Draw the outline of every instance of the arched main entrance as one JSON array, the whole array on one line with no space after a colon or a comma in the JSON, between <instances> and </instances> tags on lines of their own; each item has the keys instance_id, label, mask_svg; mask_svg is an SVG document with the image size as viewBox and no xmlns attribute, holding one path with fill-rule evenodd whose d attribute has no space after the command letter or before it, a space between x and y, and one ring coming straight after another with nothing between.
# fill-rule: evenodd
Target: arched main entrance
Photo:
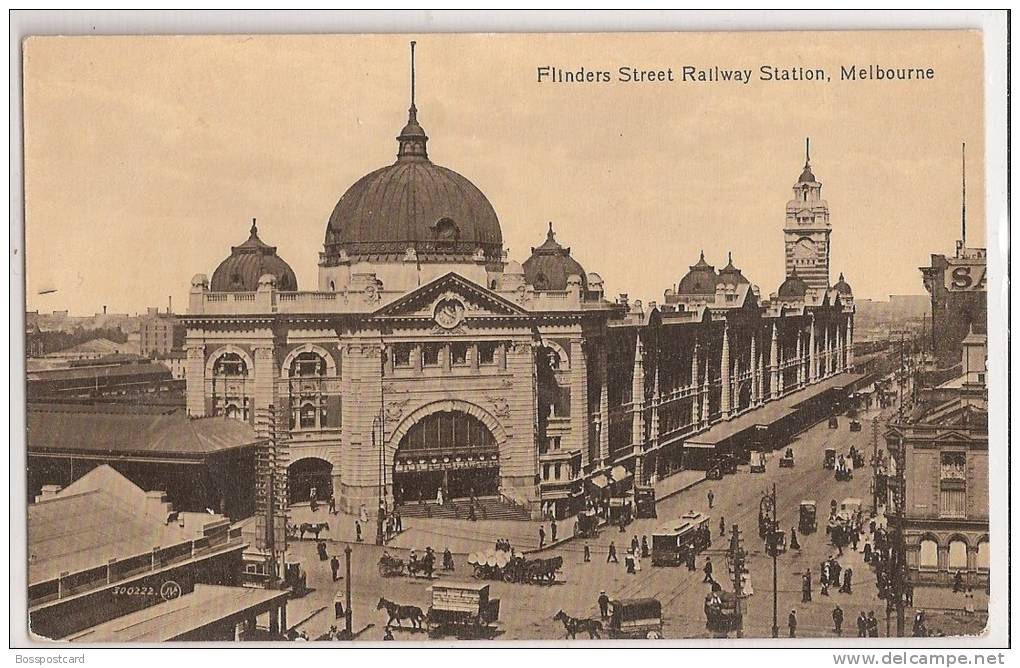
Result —
<instances>
[{"instance_id":1,"label":"arched main entrance","mask_svg":"<svg viewBox=\"0 0 1020 668\"><path fill-rule=\"evenodd\" d=\"M434 500L441 488L445 499L490 496L496 496L500 488L498 442L489 429L480 419L461 410L448 410L429 413L413 424L401 438L394 457L393 477L395 498L398 504Z\"/></svg>"},{"instance_id":2,"label":"arched main entrance","mask_svg":"<svg viewBox=\"0 0 1020 668\"><path fill-rule=\"evenodd\" d=\"M316 489L316 498L323 503L332 495L332 464L325 460L315 457L305 457L290 464L288 468L288 485L291 504L309 501L312 487Z\"/></svg>"}]
</instances>

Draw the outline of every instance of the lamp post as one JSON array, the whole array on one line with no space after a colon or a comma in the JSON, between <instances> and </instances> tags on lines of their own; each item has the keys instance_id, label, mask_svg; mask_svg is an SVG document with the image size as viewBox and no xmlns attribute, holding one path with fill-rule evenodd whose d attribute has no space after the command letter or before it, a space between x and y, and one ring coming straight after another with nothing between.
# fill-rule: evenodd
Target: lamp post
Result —
<instances>
[{"instance_id":1,"label":"lamp post","mask_svg":"<svg viewBox=\"0 0 1020 668\"><path fill-rule=\"evenodd\" d=\"M778 613L778 567L777 563L778 553L778 534L773 539L772 559L773 565L773 615L772 634L773 638L779 638ZM778 532L777 505L777 498L776 483L773 483L772 498L772 517L773 533Z\"/></svg>"}]
</instances>

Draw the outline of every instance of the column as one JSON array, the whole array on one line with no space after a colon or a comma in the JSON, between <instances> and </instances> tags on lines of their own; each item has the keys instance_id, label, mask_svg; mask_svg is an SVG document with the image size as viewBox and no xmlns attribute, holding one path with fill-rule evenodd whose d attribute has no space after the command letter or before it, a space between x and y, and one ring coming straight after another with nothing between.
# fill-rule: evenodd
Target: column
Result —
<instances>
[{"instance_id":1,"label":"column","mask_svg":"<svg viewBox=\"0 0 1020 668\"><path fill-rule=\"evenodd\" d=\"M798 386L802 386L804 381L803 364L803 331L798 327L796 341L797 345L796 354L796 381Z\"/></svg>"},{"instance_id":2,"label":"column","mask_svg":"<svg viewBox=\"0 0 1020 668\"><path fill-rule=\"evenodd\" d=\"M783 344L781 337L778 340L777 352L778 352L777 362L778 374L778 391L779 395L783 395L785 384L785 370L783 367L785 360Z\"/></svg>"},{"instance_id":3,"label":"column","mask_svg":"<svg viewBox=\"0 0 1020 668\"><path fill-rule=\"evenodd\" d=\"M749 368L751 372L751 392L750 401L752 407L757 403L758 395L757 353L756 352L756 332L752 330L750 338L750 364Z\"/></svg>"},{"instance_id":4,"label":"column","mask_svg":"<svg viewBox=\"0 0 1020 668\"><path fill-rule=\"evenodd\" d=\"M275 381L278 374L275 361L274 349L271 344L262 343L254 346L254 367L255 365L253 403L252 410L257 414L261 411L266 409L275 402ZM268 434L258 434L263 437Z\"/></svg>"},{"instance_id":5,"label":"column","mask_svg":"<svg viewBox=\"0 0 1020 668\"><path fill-rule=\"evenodd\" d=\"M846 334L847 356L847 367L852 370L854 364L853 337L853 317L851 314L847 321Z\"/></svg>"},{"instance_id":6,"label":"column","mask_svg":"<svg viewBox=\"0 0 1020 668\"><path fill-rule=\"evenodd\" d=\"M702 426L707 426L710 419L710 366L706 361L704 380L702 387L702 399L701 422Z\"/></svg>"},{"instance_id":7,"label":"column","mask_svg":"<svg viewBox=\"0 0 1020 668\"><path fill-rule=\"evenodd\" d=\"M699 372L698 363L699 347L696 341L695 343L692 355L691 380L692 403L691 424L696 425L700 422L699 410L700 406L699 387Z\"/></svg>"},{"instance_id":8,"label":"column","mask_svg":"<svg viewBox=\"0 0 1020 668\"><path fill-rule=\"evenodd\" d=\"M186 345L187 362L186 375L187 413L190 417L205 417L205 348L204 344L193 342Z\"/></svg>"},{"instance_id":9,"label":"column","mask_svg":"<svg viewBox=\"0 0 1020 668\"><path fill-rule=\"evenodd\" d=\"M809 381L813 384L817 379L817 359L816 352L815 329L814 315L812 314L810 318L809 349Z\"/></svg>"},{"instance_id":10,"label":"column","mask_svg":"<svg viewBox=\"0 0 1020 668\"><path fill-rule=\"evenodd\" d=\"M842 333L842 329L837 324L836 331L836 371L839 372L844 369L844 351Z\"/></svg>"},{"instance_id":11,"label":"column","mask_svg":"<svg viewBox=\"0 0 1020 668\"><path fill-rule=\"evenodd\" d=\"M654 447L658 445L659 429L659 409L661 402L659 383L659 363L661 360L661 355L657 360L653 378L653 384L650 421L649 429L650 433L649 438L651 446Z\"/></svg>"},{"instance_id":12,"label":"column","mask_svg":"<svg viewBox=\"0 0 1020 668\"><path fill-rule=\"evenodd\" d=\"M599 448L600 456L599 466L604 466L608 463L609 455L609 413L608 390L608 358L607 343L604 337L599 345L599 369L601 388L600 396L599 415L600 430L599 435Z\"/></svg>"},{"instance_id":13,"label":"column","mask_svg":"<svg viewBox=\"0 0 1020 668\"><path fill-rule=\"evenodd\" d=\"M722 342L721 363L721 411L723 419L728 419L730 414L731 400L730 374L731 368L728 329L728 324L724 326Z\"/></svg>"},{"instance_id":14,"label":"column","mask_svg":"<svg viewBox=\"0 0 1020 668\"><path fill-rule=\"evenodd\" d=\"M775 400L779 395L778 370L778 352L777 327L773 322L771 337L769 365L770 377L770 397Z\"/></svg>"},{"instance_id":15,"label":"column","mask_svg":"<svg viewBox=\"0 0 1020 668\"><path fill-rule=\"evenodd\" d=\"M589 463L589 438L588 431L589 425L587 379L587 363L584 344L581 338L573 338L570 342L570 378L572 423L569 437L573 447L580 448L582 455L582 467Z\"/></svg>"}]
</instances>

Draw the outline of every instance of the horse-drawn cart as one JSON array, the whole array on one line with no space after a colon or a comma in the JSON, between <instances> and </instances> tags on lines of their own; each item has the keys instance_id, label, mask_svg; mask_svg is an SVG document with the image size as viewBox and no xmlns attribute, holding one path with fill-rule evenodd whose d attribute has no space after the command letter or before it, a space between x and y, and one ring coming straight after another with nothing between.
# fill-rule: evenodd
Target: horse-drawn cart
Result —
<instances>
[{"instance_id":1,"label":"horse-drawn cart","mask_svg":"<svg viewBox=\"0 0 1020 668\"><path fill-rule=\"evenodd\" d=\"M723 591L708 593L705 600L704 609L706 617L706 626L711 631L725 636L728 632L739 628L741 620L741 608L739 599L732 593Z\"/></svg>"},{"instance_id":2,"label":"horse-drawn cart","mask_svg":"<svg viewBox=\"0 0 1020 668\"><path fill-rule=\"evenodd\" d=\"M426 615L426 623L430 637L435 637L445 634L451 634L458 637L477 638L491 637L496 633L495 625L498 621L500 603L499 599L489 599L489 584L447 582L432 585L431 590L432 603Z\"/></svg>"},{"instance_id":3,"label":"horse-drawn cart","mask_svg":"<svg viewBox=\"0 0 1020 668\"><path fill-rule=\"evenodd\" d=\"M575 536L583 538L595 538L598 534L599 516L593 511L587 511L578 514L574 526L574 532Z\"/></svg>"},{"instance_id":4,"label":"horse-drawn cart","mask_svg":"<svg viewBox=\"0 0 1020 668\"><path fill-rule=\"evenodd\" d=\"M619 600L611 601L612 609L609 624L608 631L611 638L638 638L657 639L662 637L662 622L661 605L659 601L653 598Z\"/></svg>"},{"instance_id":5,"label":"horse-drawn cart","mask_svg":"<svg viewBox=\"0 0 1020 668\"><path fill-rule=\"evenodd\" d=\"M531 559L502 550L489 550L469 554L467 561L473 568L473 577L477 579L497 580L509 583L539 583L552 584L556 579L556 573L562 566L562 557Z\"/></svg>"}]
</instances>

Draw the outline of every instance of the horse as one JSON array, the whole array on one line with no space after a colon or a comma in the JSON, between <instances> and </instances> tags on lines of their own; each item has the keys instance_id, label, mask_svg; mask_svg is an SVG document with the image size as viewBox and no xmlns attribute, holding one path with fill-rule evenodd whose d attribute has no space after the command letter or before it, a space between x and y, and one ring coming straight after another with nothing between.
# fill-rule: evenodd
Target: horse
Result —
<instances>
[{"instance_id":1,"label":"horse","mask_svg":"<svg viewBox=\"0 0 1020 668\"><path fill-rule=\"evenodd\" d=\"M539 580L555 581L555 574L562 566L563 558L560 556L546 559L537 559L527 564L530 577Z\"/></svg>"},{"instance_id":2,"label":"horse","mask_svg":"<svg viewBox=\"0 0 1020 668\"><path fill-rule=\"evenodd\" d=\"M322 531L330 529L328 522L306 523L308 522L299 524L300 539L303 540L306 532L310 533L314 536L315 540L319 540L319 535Z\"/></svg>"},{"instance_id":3,"label":"horse","mask_svg":"<svg viewBox=\"0 0 1020 668\"><path fill-rule=\"evenodd\" d=\"M425 616L420 607L408 605L400 605L381 597L377 605L377 610L381 610L385 609L388 615L388 620L385 626L387 629L395 620L398 627L402 627L401 622L402 619L409 619L414 629L422 629L421 623L425 621Z\"/></svg>"},{"instance_id":4,"label":"horse","mask_svg":"<svg viewBox=\"0 0 1020 668\"><path fill-rule=\"evenodd\" d=\"M602 623L598 620L587 618L573 618L561 609L552 619L562 622L566 632L565 638L575 639L577 633L584 632L588 633L590 639L601 639L601 633L603 629Z\"/></svg>"}]
</instances>

